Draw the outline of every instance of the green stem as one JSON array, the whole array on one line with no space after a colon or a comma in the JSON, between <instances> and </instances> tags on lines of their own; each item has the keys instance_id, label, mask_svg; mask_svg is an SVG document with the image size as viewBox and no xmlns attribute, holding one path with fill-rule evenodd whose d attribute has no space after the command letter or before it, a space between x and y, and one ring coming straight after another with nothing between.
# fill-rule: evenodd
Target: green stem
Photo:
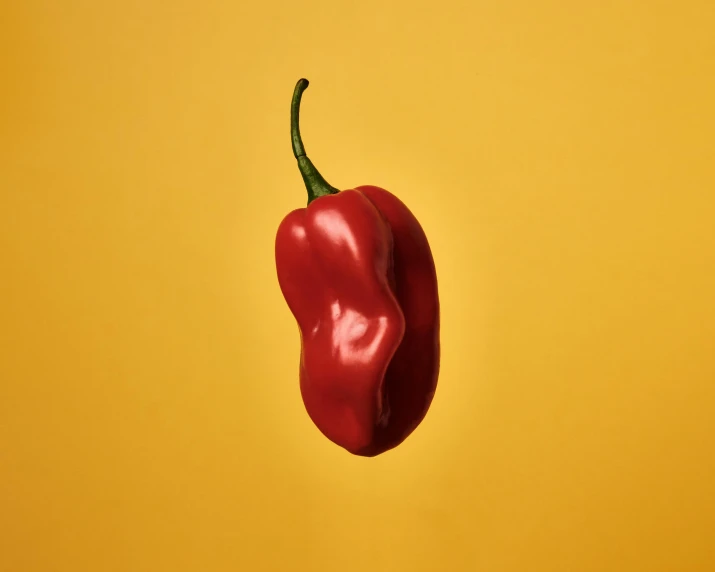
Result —
<instances>
[{"instance_id":1,"label":"green stem","mask_svg":"<svg viewBox=\"0 0 715 572\"><path fill-rule=\"evenodd\" d=\"M308 79L300 79L297 83L294 92L291 105L291 133L293 152L297 162L308 193L308 205L317 198L322 196L339 193L339 189L332 187L322 176L310 160L306 155L300 133L299 124L299 112L302 95L309 84Z\"/></svg>"}]
</instances>

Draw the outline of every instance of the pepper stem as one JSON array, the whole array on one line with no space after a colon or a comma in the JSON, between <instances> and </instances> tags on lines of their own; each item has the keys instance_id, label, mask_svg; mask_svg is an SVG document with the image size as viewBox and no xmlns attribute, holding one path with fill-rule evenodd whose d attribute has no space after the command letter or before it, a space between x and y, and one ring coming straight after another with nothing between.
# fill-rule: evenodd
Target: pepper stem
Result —
<instances>
[{"instance_id":1,"label":"pepper stem","mask_svg":"<svg viewBox=\"0 0 715 572\"><path fill-rule=\"evenodd\" d=\"M339 193L339 189L332 187L322 176L310 160L306 155L299 129L299 112L302 95L309 84L308 80L303 78L298 81L295 87L291 105L291 133L293 153L298 162L298 166L307 189L308 195L308 205L317 198L322 196Z\"/></svg>"}]
</instances>

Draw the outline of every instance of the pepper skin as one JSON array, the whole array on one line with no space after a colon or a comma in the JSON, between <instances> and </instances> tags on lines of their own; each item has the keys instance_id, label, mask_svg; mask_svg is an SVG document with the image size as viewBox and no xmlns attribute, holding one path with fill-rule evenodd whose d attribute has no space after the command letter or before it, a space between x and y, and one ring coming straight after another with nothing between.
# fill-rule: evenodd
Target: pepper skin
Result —
<instances>
[{"instance_id":1,"label":"pepper skin","mask_svg":"<svg viewBox=\"0 0 715 572\"><path fill-rule=\"evenodd\" d=\"M398 446L414 431L426 414L436 390L440 359L438 290L435 266L427 238L416 218L398 198L380 187L366 186L340 191L329 185L305 155L298 124L300 101L309 81L301 79L296 86L291 107L291 129L294 153L308 191L308 207L289 212L278 228L275 247L278 281L286 301L299 326L301 338L300 391L308 415L324 436L354 455L373 457Z\"/></svg>"}]
</instances>

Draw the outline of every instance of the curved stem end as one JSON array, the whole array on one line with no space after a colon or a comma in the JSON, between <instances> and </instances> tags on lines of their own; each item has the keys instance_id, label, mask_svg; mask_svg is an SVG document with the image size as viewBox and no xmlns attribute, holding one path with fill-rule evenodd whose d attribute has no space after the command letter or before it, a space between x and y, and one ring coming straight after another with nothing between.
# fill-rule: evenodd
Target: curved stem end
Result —
<instances>
[{"instance_id":1,"label":"curved stem end","mask_svg":"<svg viewBox=\"0 0 715 572\"><path fill-rule=\"evenodd\" d=\"M293 152L294 156L297 160L300 171L308 192L308 205L318 197L332 194L337 194L339 190L329 185L306 155L300 132L299 123L300 106L303 93L310 83L307 79L301 78L296 84L293 95L291 105L291 135Z\"/></svg>"}]
</instances>

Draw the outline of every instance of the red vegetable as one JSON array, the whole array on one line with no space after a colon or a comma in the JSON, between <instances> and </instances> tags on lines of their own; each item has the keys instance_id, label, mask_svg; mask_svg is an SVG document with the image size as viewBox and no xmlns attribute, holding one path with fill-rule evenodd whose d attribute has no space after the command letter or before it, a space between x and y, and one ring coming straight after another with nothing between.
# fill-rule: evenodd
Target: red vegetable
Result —
<instances>
[{"instance_id":1,"label":"red vegetable","mask_svg":"<svg viewBox=\"0 0 715 572\"><path fill-rule=\"evenodd\" d=\"M428 241L417 219L399 199L384 189L368 185L341 192L328 184L305 155L298 124L300 101L309 81L301 79L296 86L291 107L292 148L308 191L308 207L288 213L278 229L275 248L278 279L284 297L299 326L301 336L300 385L302 397L310 418L327 438L355 455L375 456L399 445L413 432L426 414L435 393L440 361L438 288L434 263Z\"/></svg>"}]
</instances>

